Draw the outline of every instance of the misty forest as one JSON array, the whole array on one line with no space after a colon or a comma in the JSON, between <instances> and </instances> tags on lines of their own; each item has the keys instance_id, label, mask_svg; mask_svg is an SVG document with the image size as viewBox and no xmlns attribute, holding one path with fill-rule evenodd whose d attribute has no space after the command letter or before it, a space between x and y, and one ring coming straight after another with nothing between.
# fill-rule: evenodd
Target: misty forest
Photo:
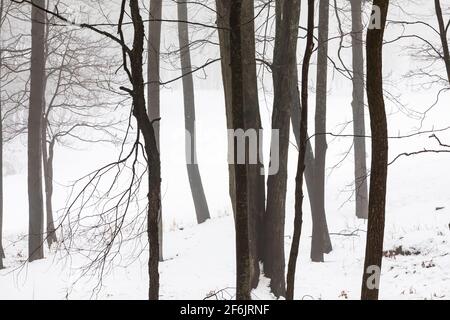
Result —
<instances>
[{"instance_id":1,"label":"misty forest","mask_svg":"<svg viewBox=\"0 0 450 320\"><path fill-rule=\"evenodd\" d=\"M306 300L450 299L450 101L450 0L4 0L0 0L0 135L0 299L227 300Z\"/></svg>"}]
</instances>

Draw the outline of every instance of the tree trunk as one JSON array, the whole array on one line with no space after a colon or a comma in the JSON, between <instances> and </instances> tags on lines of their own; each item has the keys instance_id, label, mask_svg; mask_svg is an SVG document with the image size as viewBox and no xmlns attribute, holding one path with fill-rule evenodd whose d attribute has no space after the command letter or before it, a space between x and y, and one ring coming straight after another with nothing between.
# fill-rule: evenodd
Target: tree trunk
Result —
<instances>
[{"instance_id":1,"label":"tree trunk","mask_svg":"<svg viewBox=\"0 0 450 320\"><path fill-rule=\"evenodd\" d=\"M305 169L305 159L307 147L308 123L308 86L309 66L314 46L313 40L314 34L314 0L308 0L308 5L307 40L303 63L302 70L302 81L301 102L302 108L301 117L299 154L297 166L296 184L295 193L295 207L294 230L288 266L287 281L287 291L286 298L289 300L293 300L294 296L294 292L296 265L299 249L299 244L302 228L302 221L303 211L302 207L303 203L303 177Z\"/></svg>"},{"instance_id":2,"label":"tree trunk","mask_svg":"<svg viewBox=\"0 0 450 320\"><path fill-rule=\"evenodd\" d=\"M42 116L41 135L41 143L43 166L44 188L45 194L46 228L46 238L49 249L52 244L57 242L56 231L54 225L52 202L53 186L53 165L54 145L56 141L53 138L49 145L49 149L47 152L47 131L50 127L49 119L49 115L52 109L53 97L47 106L46 94L48 75L46 73L44 80L44 95L43 102L44 108ZM47 63L49 56L49 44L50 29L48 17L46 15L45 42L44 50L45 54L45 63ZM60 84L60 80L59 78L56 90L57 93ZM59 72L59 77L61 77L62 69ZM63 64L64 62L64 56L63 58Z\"/></svg>"},{"instance_id":3,"label":"tree trunk","mask_svg":"<svg viewBox=\"0 0 450 320\"><path fill-rule=\"evenodd\" d=\"M364 67L363 42L362 6L360 0L351 0L352 26L352 53L353 75L352 79L353 87L353 99L352 104L354 136L354 154L355 192L355 208L356 216L361 219L368 219L368 197L367 176L366 153L365 126L364 103Z\"/></svg>"},{"instance_id":4,"label":"tree trunk","mask_svg":"<svg viewBox=\"0 0 450 320\"><path fill-rule=\"evenodd\" d=\"M226 113L227 129L232 129L233 127L231 92L231 81L230 52L231 50L229 32L228 33L229 25L229 0L216 0L217 20L220 47L222 78L223 82ZM231 201L234 215L235 217L236 207L235 173L233 164L229 164L229 194Z\"/></svg>"},{"instance_id":5,"label":"tree trunk","mask_svg":"<svg viewBox=\"0 0 450 320\"><path fill-rule=\"evenodd\" d=\"M235 138L234 158L234 162L236 177L236 211L235 215L236 241L236 300L251 300L251 295L250 253L249 238L249 222L247 192L247 171L246 164L239 164L237 150L238 138ZM230 0L230 38L231 50L230 54L231 70L232 107L233 125L234 130L245 129L244 93L242 41L241 20L242 0Z\"/></svg>"},{"instance_id":6,"label":"tree trunk","mask_svg":"<svg viewBox=\"0 0 450 320\"><path fill-rule=\"evenodd\" d=\"M179 22L178 24L181 68L183 76L184 111L185 115L185 131L186 136L185 140L187 171L198 223L200 224L211 218L210 215L197 162L196 143L195 108L194 86L193 82L191 60L189 42L189 29L187 23ZM183 1L179 1L177 6L178 10L178 20L183 21L188 21L188 14L187 3Z\"/></svg>"},{"instance_id":7,"label":"tree trunk","mask_svg":"<svg viewBox=\"0 0 450 320\"><path fill-rule=\"evenodd\" d=\"M256 288L259 282L260 274L260 264L263 254L263 245L262 238L264 230L265 196L265 180L264 167L262 155L259 151L262 150L263 145L262 134L262 126L259 107L257 78L255 54L255 32L254 23L249 23L254 21L254 2L250 0L243 0L242 4L241 21L243 21L242 32L242 44L243 74L244 120L246 130L255 130L257 139L257 163L247 163L247 177L248 181L247 192L248 199L249 229L250 252L251 266L251 280L252 288Z\"/></svg>"},{"instance_id":8,"label":"tree trunk","mask_svg":"<svg viewBox=\"0 0 450 320\"><path fill-rule=\"evenodd\" d=\"M314 170L315 162L314 153L309 139L307 142L305 160L305 180L310 201L310 208L312 217L315 215L321 210L315 198L315 193L314 189L315 187ZM300 134L301 112L300 94L299 93L298 87L294 87L293 100L291 115L291 119L294 135L298 149L300 145ZM332 250L332 245L328 229L326 218L321 220L323 224L321 228L323 232L323 245L322 243L323 253L329 254ZM296 70L295 75L295 82L298 83L298 73ZM314 222L315 218L312 219Z\"/></svg>"},{"instance_id":9,"label":"tree trunk","mask_svg":"<svg viewBox=\"0 0 450 320\"><path fill-rule=\"evenodd\" d=\"M44 46L46 17L44 12L36 7L32 5L32 24L31 71L30 100L28 124L28 189L29 211L29 262L44 258L43 247L43 214L42 169L42 154L41 135L42 117L44 109L44 88L45 66L45 51ZM45 7L45 0L33 0L33 3L41 7Z\"/></svg>"},{"instance_id":10,"label":"tree trunk","mask_svg":"<svg viewBox=\"0 0 450 320\"><path fill-rule=\"evenodd\" d=\"M149 278L149 300L155 300L159 299L159 273L158 269L159 261L159 218L161 203L161 169L159 149L157 144L156 133L153 124L147 113L146 107L143 72L143 59L145 31L142 18L140 13L139 2L136 0L130 0L130 7L131 18L133 22L134 30L134 35L133 48L128 54L130 59L131 71L131 80L133 88L132 92L133 104L133 114L136 119L139 130L142 134L145 144L145 151L148 163L148 214L147 229L149 244L149 260L148 264Z\"/></svg>"},{"instance_id":11,"label":"tree trunk","mask_svg":"<svg viewBox=\"0 0 450 320\"><path fill-rule=\"evenodd\" d=\"M367 53L367 90L370 118L372 137L372 157L371 168L369 202L369 214L364 269L363 274L361 300L377 300L379 291L379 280L382 262L385 219L386 187L387 181L388 153L387 124L383 92L382 61L382 54L383 38L389 4L389 0L374 0L373 5L379 7L381 12L381 29L369 29L367 35L366 51ZM372 272L376 272L374 279Z\"/></svg>"},{"instance_id":12,"label":"tree trunk","mask_svg":"<svg viewBox=\"0 0 450 320\"><path fill-rule=\"evenodd\" d=\"M244 92L245 125L247 129L253 129L258 131L262 128L259 108L255 54L255 35L253 19L254 19L254 3L250 0L242 0L241 20L253 23L244 23L241 30L242 34L242 48ZM258 152L258 164L247 164L248 186L247 193L249 205L249 220L251 271L251 283L253 288L257 287L260 275L259 261L262 261L263 245L262 236L264 227L263 222L265 207L265 181L263 160ZM225 100L227 124L227 129L232 129L233 125L231 87L230 44L229 34L226 29L229 29L229 0L217 0L217 23L219 27L219 34L220 48L222 61L221 61ZM235 204L235 171L234 167L231 163L229 166L229 176L230 196L233 208L234 216L236 211ZM257 133L257 138L258 150L263 145L262 137Z\"/></svg>"},{"instance_id":13,"label":"tree trunk","mask_svg":"<svg viewBox=\"0 0 450 320\"><path fill-rule=\"evenodd\" d=\"M273 72L274 98L272 121L272 130L279 130L279 141L272 140L271 154L274 143L279 143L279 172L268 177L268 192L265 225L265 241L264 272L271 280L271 290L277 297L285 295L285 262L284 245L285 207L287 183L287 169L291 112L293 101L293 88L297 87L295 75L298 28L300 13L301 0L277 0L276 5L276 34L274 51Z\"/></svg>"},{"instance_id":14,"label":"tree trunk","mask_svg":"<svg viewBox=\"0 0 450 320\"><path fill-rule=\"evenodd\" d=\"M324 262L323 252L325 252L324 243L324 232L323 228L326 223L325 204L325 173L326 161L327 141L325 133L326 129L327 95L328 57L329 2L329 0L320 0L319 7L319 27L318 50L316 94L315 131L316 135L315 140L314 195L313 199L316 203L317 212L313 212L312 219L313 223L311 249L310 257L313 262Z\"/></svg>"},{"instance_id":15,"label":"tree trunk","mask_svg":"<svg viewBox=\"0 0 450 320\"><path fill-rule=\"evenodd\" d=\"M42 140L41 138L42 146L43 170L44 173L45 197L47 229L47 234L46 238L49 249L52 244L57 242L57 238L54 225L52 202L53 188L53 161L55 140L53 138L49 145L47 154L47 142L46 131L48 123L45 116L43 116L42 135Z\"/></svg>"},{"instance_id":16,"label":"tree trunk","mask_svg":"<svg viewBox=\"0 0 450 320\"><path fill-rule=\"evenodd\" d=\"M447 74L447 78L450 85L450 54L447 35L448 31L448 23L446 26L443 19L443 15L441 7L440 0L435 0L435 8L436 14L438 21L439 27L439 31L442 45L443 53L443 57L446 68Z\"/></svg>"},{"instance_id":17,"label":"tree trunk","mask_svg":"<svg viewBox=\"0 0 450 320\"><path fill-rule=\"evenodd\" d=\"M2 80L1 68L0 70L0 269L3 269L3 260L5 257L2 240L3 238L3 116L2 99L1 95L2 91L1 78ZM0 39L2 39L3 16L4 6L4 0L0 0ZM0 45L0 66L2 66L3 50L1 42Z\"/></svg>"},{"instance_id":18,"label":"tree trunk","mask_svg":"<svg viewBox=\"0 0 450 320\"><path fill-rule=\"evenodd\" d=\"M162 0L150 0L149 25L148 48L148 115L151 121L161 118L160 117L160 50L162 18ZM159 260L163 262L163 234L162 213L162 209L161 207L158 216L159 226L158 231L159 229ZM156 120L153 124L155 132L157 147L160 152L160 122Z\"/></svg>"}]
</instances>

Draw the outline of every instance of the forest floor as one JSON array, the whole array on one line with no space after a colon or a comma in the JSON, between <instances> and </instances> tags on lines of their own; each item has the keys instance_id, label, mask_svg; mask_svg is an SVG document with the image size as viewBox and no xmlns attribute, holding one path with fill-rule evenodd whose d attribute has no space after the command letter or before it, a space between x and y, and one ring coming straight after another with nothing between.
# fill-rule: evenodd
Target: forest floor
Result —
<instances>
[{"instance_id":1,"label":"forest floor","mask_svg":"<svg viewBox=\"0 0 450 320\"><path fill-rule=\"evenodd\" d=\"M168 101L163 111L163 119L171 119L161 124L163 177L164 261L160 265L162 299L203 299L207 297L229 299L233 297L235 280L234 229L228 194L225 123L222 105L211 105L211 101L218 101L218 92L199 92L197 123L199 162L212 219L197 227L184 161L183 114L180 104L181 92L173 92L163 97L162 101ZM389 167L385 241L385 250L379 296L384 299L450 299L450 175L448 154L425 154L411 157L401 157ZM146 244L145 234L124 244L119 254L99 279L99 274L85 268L90 261L81 250L65 251L65 243L46 251L46 259L26 264L27 250L26 234L27 228L26 159L23 144L18 143L10 149L5 181L5 233L6 269L0 271L0 299L146 299L148 282ZM296 280L296 299L359 299L365 247L366 222L355 218L352 194L353 156L350 151L353 142L347 138L328 138L329 146L327 159L326 204L327 218L333 246L333 252L325 257L325 263L312 263L309 258L311 235L311 220L308 200L305 204L304 224ZM56 151L54 208L64 208L67 204L68 184L117 156L117 147L99 144L94 147L66 148L58 147ZM330 109L330 131L347 133L353 130L345 126L351 118L350 102L347 98L330 99L330 105L337 106ZM437 147L435 141L426 134L410 138L390 141L390 160L401 153ZM286 257L289 251L292 231L296 151L293 146L290 151L287 202L286 239ZM389 112L390 135L402 135L415 132L417 123L400 112ZM423 129L445 127L446 116L437 109L433 118L423 124ZM254 299L273 299L268 288L268 280L262 276L259 287L253 292ZM73 238L78 248L90 248L93 244L81 237ZM263 125L271 124L269 116L263 112ZM443 133L438 135L444 141L450 141L450 135Z\"/></svg>"},{"instance_id":2,"label":"forest floor","mask_svg":"<svg viewBox=\"0 0 450 320\"><path fill-rule=\"evenodd\" d=\"M103 277L101 290L95 290L99 282L99 278L86 276L80 279L79 268L88 262L81 255L73 254L69 258L53 251L48 252L45 260L26 264L26 239L15 236L6 238L7 258L5 262L8 268L0 272L0 299L146 299L147 288L146 253L143 253L133 264L118 264ZM161 299L168 299L231 299L234 294L234 276L233 219L229 216L209 220L203 225L165 233L165 261L160 265L161 279ZM381 299L450 299L450 278L449 209L436 214L436 225L418 226L396 231L394 237L392 228L388 228L385 246L386 250L381 279ZM359 229L340 230L340 234L332 235L334 251L325 257L325 263L313 263L309 261L309 236L302 237L301 254L296 277L296 299L359 299L363 260L365 234L363 228ZM259 287L253 291L253 299L274 299L268 288L268 280L262 276ZM286 253L290 245L290 237L286 237ZM303 233L310 234L307 228Z\"/></svg>"}]
</instances>

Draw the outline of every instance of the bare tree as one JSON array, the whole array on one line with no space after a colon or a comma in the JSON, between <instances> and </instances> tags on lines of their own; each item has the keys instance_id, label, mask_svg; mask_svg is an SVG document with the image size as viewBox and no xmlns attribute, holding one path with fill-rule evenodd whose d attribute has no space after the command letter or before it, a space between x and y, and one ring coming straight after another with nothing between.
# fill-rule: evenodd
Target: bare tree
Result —
<instances>
[{"instance_id":1,"label":"bare tree","mask_svg":"<svg viewBox=\"0 0 450 320\"><path fill-rule=\"evenodd\" d=\"M131 50L125 46L122 46L124 59L128 55L130 62L130 69L125 65L126 72L129 76L133 89L121 88L130 93L133 101L133 114L137 121L139 129L143 136L145 143L145 153L148 160L148 168L149 172L148 181L148 235L150 247L149 268L149 300L157 300L159 297L159 275L158 266L160 258L159 247L159 231L161 200L161 171L160 156L157 141L156 131L153 126L154 122L160 119L156 119L150 120L146 108L144 88L143 69L143 60L145 32L139 4L138 0L130 0L129 2L131 19L133 23L134 33L133 46ZM119 32L123 43L124 41L122 27L123 20L125 13L125 8L126 0L123 0L119 26Z\"/></svg>"},{"instance_id":2,"label":"bare tree","mask_svg":"<svg viewBox=\"0 0 450 320\"><path fill-rule=\"evenodd\" d=\"M242 0L241 20L245 22L241 28L242 36L242 48L244 92L245 124L247 129L259 131L262 127L259 106L255 54L254 0ZM249 205L249 219L251 271L251 283L253 288L257 287L260 275L259 263L263 258L263 237L265 202L265 181L263 160L258 152L256 164L247 163L248 184L247 193ZM229 22L230 9L229 0L216 0L218 32L219 36L222 74L224 91L227 125L227 129L233 129L233 122L231 88L231 76ZM236 214L235 166L229 163L229 192L235 216ZM258 148L263 144L261 136L257 133L256 140ZM230 140L228 146L232 145Z\"/></svg>"},{"instance_id":3,"label":"bare tree","mask_svg":"<svg viewBox=\"0 0 450 320\"><path fill-rule=\"evenodd\" d=\"M235 141L234 164L236 176L236 202L235 206L236 210L235 214L236 242L236 300L251 300L251 295L250 253L249 238L249 215L247 193L247 171L246 164L239 164L237 150L238 138L235 136ZM233 126L234 130L245 129L244 106L243 55L241 26L243 23L241 19L242 0L231 0L229 12L230 40L231 84Z\"/></svg>"},{"instance_id":4,"label":"bare tree","mask_svg":"<svg viewBox=\"0 0 450 320\"><path fill-rule=\"evenodd\" d=\"M404 20L389 20L389 23L401 25L404 31L398 36L385 42L387 44L395 43L400 40L409 40L413 39L417 41L410 41L404 48L409 51L411 57L420 62L426 62L406 72L405 78L417 78L421 80L420 86L425 89L436 86L442 87L438 92L436 100L431 107L426 110L423 114L423 118L439 101L440 96L444 93L449 91L450 75L450 54L448 40L448 34L450 26L450 19L447 20L447 8L442 9L440 0L434 0L434 11L438 26L437 28L431 21L417 17L412 21ZM408 27L417 25L422 27L423 34L415 30L412 33L406 32Z\"/></svg>"},{"instance_id":5,"label":"bare tree","mask_svg":"<svg viewBox=\"0 0 450 320\"><path fill-rule=\"evenodd\" d=\"M315 231L320 230L322 234L319 238L319 233L316 233L310 242L316 241L325 254L332 252L332 246L325 214L325 208L314 198L316 197L315 188L316 181L314 176L315 158L313 149L311 145L311 139L308 139L306 147L305 164L305 180L310 203L311 214L313 223L319 223L323 224L319 228L315 228ZM291 112L291 120L293 131L297 146L301 146L300 145L301 104L298 86L293 89L293 100ZM298 73L296 70L295 78L295 82L298 83ZM323 219L318 219L314 216L321 216L321 212ZM314 247L311 244L311 253ZM323 243L318 243L319 240Z\"/></svg>"},{"instance_id":6,"label":"bare tree","mask_svg":"<svg viewBox=\"0 0 450 320\"><path fill-rule=\"evenodd\" d=\"M104 173L120 164L124 164L131 155L136 155L132 168L133 177L130 188L135 185L137 157L142 150L147 169L147 198L148 204L146 208L146 229L149 245L148 271L149 275L149 299L154 300L159 299L159 215L161 203L161 170L160 157L153 124L160 119L150 120L147 113L145 93L145 85L143 71L143 62L145 31L139 1L135 0L121 0L119 15L117 26L117 36L88 23L80 23L76 24L80 28L89 30L111 40L121 48L123 62L122 67L132 87L131 89L124 86L119 87L121 91L127 93L132 100L132 113L138 125L137 139L129 156L125 159L106 166L98 170L67 210L67 215L78 200L82 199L83 194L92 183ZM61 21L70 25L74 23L58 12L47 10L43 4L28 0L11 0L18 3L31 4L35 14L44 17L46 13L56 17ZM129 206L130 197L125 202L125 212L119 225L116 217L113 224L116 228L107 241L106 249L98 255L102 257L107 256L118 234L122 232L123 220ZM132 47L127 45L123 28L125 24L132 24ZM132 190L128 189L119 198L119 202L123 201L126 196L131 196ZM120 202L113 209L116 213L120 206ZM131 22L124 22L125 17L129 17ZM38 247L42 250L42 240ZM40 127L38 134L40 139L41 135ZM125 8L128 3L129 11ZM45 22L38 25L45 26ZM142 136L144 144L140 142ZM103 267L99 272L103 273ZM110 234L112 229L108 228ZM115 178L113 183L118 181Z\"/></svg>"},{"instance_id":7,"label":"bare tree","mask_svg":"<svg viewBox=\"0 0 450 320\"><path fill-rule=\"evenodd\" d=\"M256 69L255 48L255 12L254 1L247 0L243 0L242 4L241 21L243 22L242 31L242 48L244 92L244 114L245 128L256 133L256 138L257 150L261 150L263 145L262 130L258 91L258 82ZM249 219L249 235L251 267L251 282L252 288L256 288L259 282L260 274L260 263L263 259L263 237L264 229L265 197L265 178L262 154L258 152L256 163L247 163L248 186L247 184Z\"/></svg>"},{"instance_id":8,"label":"bare tree","mask_svg":"<svg viewBox=\"0 0 450 320\"><path fill-rule=\"evenodd\" d=\"M295 190L295 207L294 230L288 266L287 279L287 290L286 297L289 301L294 299L294 292L296 265L298 256L300 238L302 229L303 205L303 177L305 169L305 159L307 146L308 122L308 88L309 66L314 47L314 0L308 0L308 13L306 49L303 60L302 71L302 80L301 101L302 109L301 116L299 153L297 167L296 183Z\"/></svg>"},{"instance_id":9,"label":"bare tree","mask_svg":"<svg viewBox=\"0 0 450 320\"><path fill-rule=\"evenodd\" d=\"M42 116L44 108L44 94L45 88L44 84L45 70L45 36L46 14L35 6L32 6L32 27L31 31L32 37L31 68L30 102L28 122L28 190L29 212L29 262L44 258L43 247L43 221L44 215L42 182L42 147L41 140ZM45 0L33 0L33 4L41 7L45 7Z\"/></svg>"},{"instance_id":10,"label":"bare tree","mask_svg":"<svg viewBox=\"0 0 450 320\"><path fill-rule=\"evenodd\" d=\"M181 21L188 21L188 14L187 3L184 1L178 1L177 5L178 11L178 26L180 53L181 69L184 75L182 79L183 83L184 105L186 138L185 141L187 168L188 175L191 191L196 212L197 222L200 224L211 218L210 215L197 162L196 146L195 105L194 86L192 74L192 69L189 42L189 25Z\"/></svg>"},{"instance_id":11,"label":"bare tree","mask_svg":"<svg viewBox=\"0 0 450 320\"><path fill-rule=\"evenodd\" d=\"M49 247L57 241L53 212L53 205L52 201L54 176L53 167L56 144L67 146L73 140L85 143L106 142L109 138L112 143L116 143L113 132L115 125L114 121L100 120L106 117L114 107L116 100L110 91L112 86L110 65L120 65L101 50L110 45L110 41L103 39L93 39L83 36L73 29L67 30L63 27L55 26L55 17L50 17L47 24L45 42L46 75L44 79L46 92L45 105L42 122L42 142L43 170L45 190L46 218L47 233L46 238Z\"/></svg>"},{"instance_id":12,"label":"bare tree","mask_svg":"<svg viewBox=\"0 0 450 320\"><path fill-rule=\"evenodd\" d=\"M4 259L3 234L3 169L5 157L4 148L6 144L12 141L17 137L27 131L27 121L25 120L29 105L29 81L30 59L31 50L28 43L28 38L17 25L21 21L29 22L29 10L20 11L13 2L1 0L0 5L0 37L1 41L0 50L0 89L1 94L0 103L0 176L0 260ZM24 39L27 39L27 45L24 44Z\"/></svg>"},{"instance_id":13,"label":"bare tree","mask_svg":"<svg viewBox=\"0 0 450 320\"><path fill-rule=\"evenodd\" d=\"M352 78L353 88L353 95L352 106L353 116L354 140L354 152L355 192L355 208L356 216L361 219L368 219L368 200L367 177L366 154L365 131L364 98L364 92L365 88L364 81L364 66L363 43L362 5L360 0L351 0L352 32L351 31L352 40L352 54L353 74Z\"/></svg>"},{"instance_id":14,"label":"bare tree","mask_svg":"<svg viewBox=\"0 0 450 320\"><path fill-rule=\"evenodd\" d=\"M53 106L46 107L46 95L45 93L49 76L47 73L44 79L44 109L42 114L41 135L43 170L45 197L46 220L47 232L47 243L50 248L52 244L57 242L57 238L55 230L53 214L52 198L53 192L53 168L54 146L55 144L53 140L49 144L49 148L47 151L47 131L49 124L49 114ZM49 17L46 17L47 21L45 35L45 64L48 60L50 51L49 36L50 30L49 21ZM55 94L59 91L59 81L56 89ZM61 65L59 75L61 76L63 68ZM54 99L53 97L50 102L50 105ZM63 58L63 64L65 62Z\"/></svg>"},{"instance_id":15,"label":"bare tree","mask_svg":"<svg viewBox=\"0 0 450 320\"><path fill-rule=\"evenodd\" d=\"M231 92L231 78L230 55L231 48L229 32L228 33L229 25L230 7L228 1L222 0L216 0L217 18L218 32L219 36L222 73L224 92L226 113L227 129L232 129L233 127ZM236 212L236 200L235 181L236 175L234 171L234 165L229 164L229 193L233 210L234 216Z\"/></svg>"},{"instance_id":16,"label":"bare tree","mask_svg":"<svg viewBox=\"0 0 450 320\"><path fill-rule=\"evenodd\" d=\"M298 28L300 16L300 1L278 0L276 4L276 33L274 51L273 71L274 101L272 120L272 130L279 130L279 142L272 138L272 143L279 143L279 171L274 175L270 175L268 179L268 192L265 225L265 241L264 272L271 280L271 290L277 296L285 296L285 263L284 244L285 208L287 184L287 159L289 144L290 122L290 115L291 105L294 101L292 97L293 89L297 84L295 75Z\"/></svg>"},{"instance_id":17,"label":"bare tree","mask_svg":"<svg viewBox=\"0 0 450 320\"><path fill-rule=\"evenodd\" d=\"M315 128L316 135L315 140L314 191L313 189L314 196L311 201L318 201L315 207L318 211L312 212L313 228L312 233L311 252L310 257L313 262L324 262L323 254L329 252L325 246L324 233L328 232L322 229L326 226L325 201L325 174L327 146L326 127L328 68L328 45L329 23L329 0L319 0L319 24L318 47L316 93Z\"/></svg>"},{"instance_id":18,"label":"bare tree","mask_svg":"<svg viewBox=\"0 0 450 320\"><path fill-rule=\"evenodd\" d=\"M316 182L314 175L315 160L314 153L310 140L307 141L305 178L310 202L312 219L314 224L311 251L318 251L313 248L324 252L318 255L322 257L324 253L329 253L333 250L326 220L324 203L316 200L317 193L315 188ZM259 69L259 74L262 78L263 85L264 87L264 75L266 70L273 75L273 65L266 56L268 51L274 44L274 38L271 33L274 24L272 17L270 2L259 1L258 12L260 17L266 16L262 24L256 29L263 34L257 35L257 40L262 45L261 52L257 52L258 57L257 62L261 65ZM290 112L291 116L292 127L297 146L300 146L300 126L301 110L300 95L297 84L290 89L293 90L291 108ZM296 72L293 82L298 83L298 72ZM263 14L264 8L266 8L267 14Z\"/></svg>"},{"instance_id":19,"label":"bare tree","mask_svg":"<svg viewBox=\"0 0 450 320\"><path fill-rule=\"evenodd\" d=\"M152 121L160 118L160 49L161 43L162 11L162 0L150 0L149 21L148 52L148 93L148 113L149 117ZM160 209L158 220L159 218L159 260L163 262L163 235L162 212L162 206ZM160 121L154 121L153 123L158 150L160 150Z\"/></svg>"},{"instance_id":20,"label":"bare tree","mask_svg":"<svg viewBox=\"0 0 450 320\"><path fill-rule=\"evenodd\" d=\"M379 284L383 253L383 247L385 220L386 193L388 158L388 147L387 124L385 106L383 94L383 74L382 70L383 48L383 39L389 4L389 0L374 0L373 4L374 8L371 14L375 15L379 11L381 16L379 17L374 16L375 19L380 19L380 29L373 28L369 28L367 35L366 51L367 53L367 90L372 136L372 156L370 182L369 205L369 214L365 258L362 285L361 300L378 300ZM374 10L377 5L378 10Z\"/></svg>"},{"instance_id":21,"label":"bare tree","mask_svg":"<svg viewBox=\"0 0 450 320\"><path fill-rule=\"evenodd\" d=\"M450 54L448 40L447 36L449 27L450 25L450 18L446 25L445 23L442 10L440 2L440 0L436 0L434 1L435 5L436 17L437 17L439 28L439 34L441 41L443 54L442 58L444 61L447 73L447 77L450 85Z\"/></svg>"},{"instance_id":22,"label":"bare tree","mask_svg":"<svg viewBox=\"0 0 450 320\"><path fill-rule=\"evenodd\" d=\"M3 44L1 61L2 65L1 81L2 87L2 143L5 145L27 131L27 119L29 103L29 88L30 76L29 78L31 49L28 43L23 40L27 39L23 32L15 24L23 19L29 21L29 13L22 12L13 2L9 2L7 6L4 6L4 12L8 12L8 14L4 14L2 22L2 40Z\"/></svg>"},{"instance_id":23,"label":"bare tree","mask_svg":"<svg viewBox=\"0 0 450 320\"><path fill-rule=\"evenodd\" d=\"M53 192L53 164L54 154L55 140L51 140L49 143L48 150L47 149L47 137L46 133L47 123L45 118L43 119L42 140L42 148L43 168L45 195L46 217L47 235L46 237L49 248L52 244L57 242L56 232L54 223L52 198Z\"/></svg>"}]
</instances>

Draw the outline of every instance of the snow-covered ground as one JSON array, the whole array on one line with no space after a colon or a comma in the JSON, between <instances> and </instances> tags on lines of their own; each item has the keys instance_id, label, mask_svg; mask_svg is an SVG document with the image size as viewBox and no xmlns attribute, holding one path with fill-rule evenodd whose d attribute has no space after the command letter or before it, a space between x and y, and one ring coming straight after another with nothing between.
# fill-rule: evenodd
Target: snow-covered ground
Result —
<instances>
[{"instance_id":1,"label":"snow-covered ground","mask_svg":"<svg viewBox=\"0 0 450 320\"><path fill-rule=\"evenodd\" d=\"M220 291L223 298L231 298L235 281L234 229L228 192L226 154L226 137L223 98L221 91L197 91L198 157L206 195L213 219L197 227L184 161L184 129L181 92L166 90L162 98L162 120L163 208L165 232L164 247L165 260L161 265L161 299L202 299L214 292ZM382 299L450 299L450 183L450 154L425 154L412 157L402 157L389 167L389 175L385 244L386 256L383 262L380 293ZM26 231L28 227L26 193L26 154L22 145L16 142L7 156L9 174L5 179L5 243L7 269L0 271L0 299L146 299L148 278L145 235L124 245L112 268L105 273L98 291L99 278L88 274L80 279L80 274L88 261L81 252L71 252L69 257L64 250L46 250L46 259L29 264L25 263L27 255ZM328 138L326 205L328 222L334 249L321 264L309 262L311 227L309 204L305 203L305 214L296 282L296 299L359 299L365 244L365 222L354 218L352 191L353 154L346 155L353 141L347 138ZM118 150L111 145L97 145L76 149L61 148L56 151L54 208L65 208L71 182L117 157ZM343 125L351 120L350 94L329 96L329 131L339 133ZM403 152L439 147L427 134L408 139L390 140L390 159ZM289 249L292 230L296 152L293 146L290 151L286 230L286 254ZM389 127L391 136L403 135L415 132L419 122L390 106ZM428 116L422 130L446 127L445 101ZM254 299L270 299L268 280L262 277L259 288L254 291ZM434 100L419 95L408 95L409 102L422 110ZM266 128L270 125L269 107L262 103L262 118ZM78 247L86 248L93 244L81 238L75 238ZM444 141L450 142L450 135L444 132L438 136ZM352 133L351 122L344 132Z\"/></svg>"}]
</instances>

